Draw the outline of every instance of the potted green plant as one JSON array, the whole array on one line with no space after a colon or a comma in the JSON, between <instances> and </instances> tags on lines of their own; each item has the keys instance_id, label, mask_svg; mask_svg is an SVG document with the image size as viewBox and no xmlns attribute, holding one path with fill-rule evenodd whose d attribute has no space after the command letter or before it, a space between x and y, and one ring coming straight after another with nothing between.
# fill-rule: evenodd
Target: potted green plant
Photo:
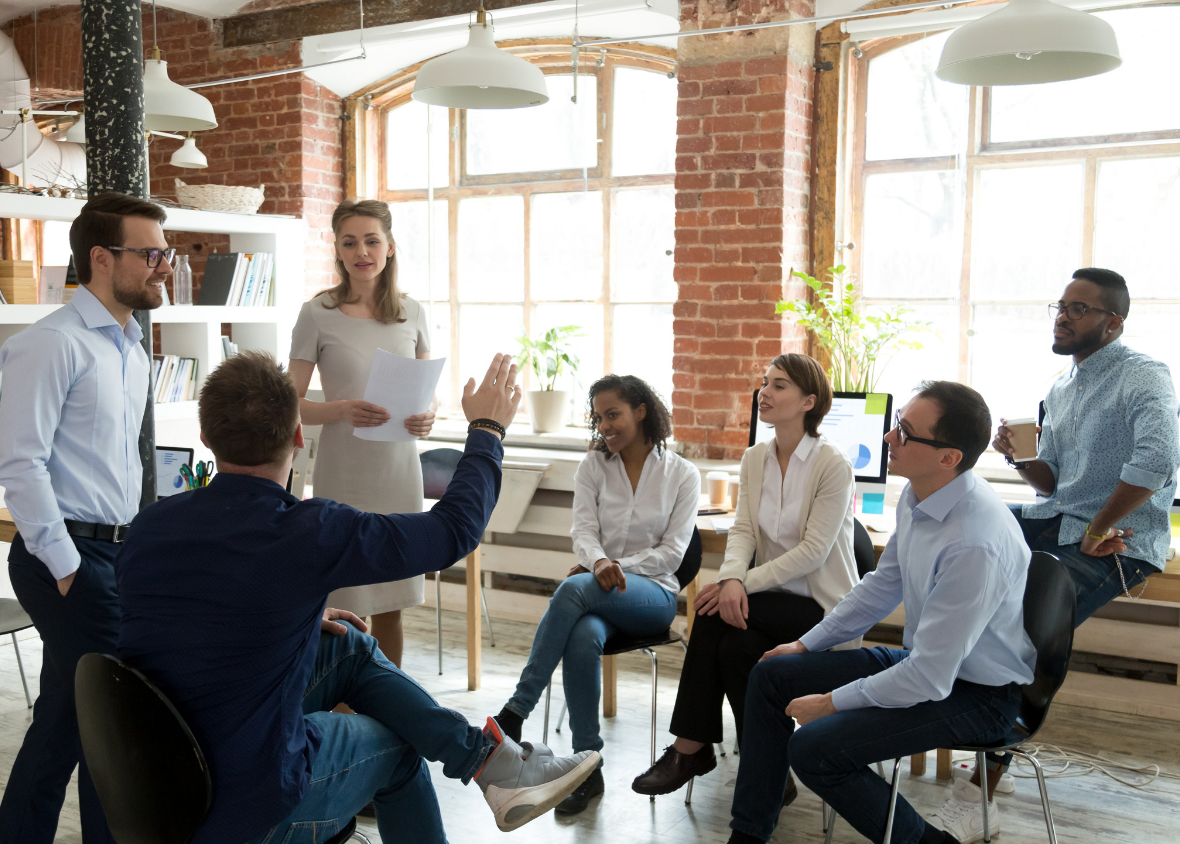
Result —
<instances>
[{"instance_id":1,"label":"potted green plant","mask_svg":"<svg viewBox=\"0 0 1180 844\"><path fill-rule=\"evenodd\" d=\"M922 342L906 337L914 333L933 330L931 322L908 318L914 309L902 306L866 314L852 276L843 264L829 269L830 286L804 273L791 270L790 277L801 279L814 293L813 300L778 301L775 313L791 313L797 317L797 323L812 333L818 345L826 350L830 361L830 373L833 390L851 392L874 392L883 369L898 349L922 349Z\"/></svg>"},{"instance_id":2,"label":"potted green plant","mask_svg":"<svg viewBox=\"0 0 1180 844\"><path fill-rule=\"evenodd\" d=\"M534 433L556 432L565 427L568 420L570 408L570 391L556 389L558 380L566 370L575 371L580 361L569 344L572 339L583 336L580 326L568 325L548 329L535 340L523 335L517 339L521 349L518 362L521 367L529 366L535 377L535 389L528 390L528 401L530 417Z\"/></svg>"}]
</instances>

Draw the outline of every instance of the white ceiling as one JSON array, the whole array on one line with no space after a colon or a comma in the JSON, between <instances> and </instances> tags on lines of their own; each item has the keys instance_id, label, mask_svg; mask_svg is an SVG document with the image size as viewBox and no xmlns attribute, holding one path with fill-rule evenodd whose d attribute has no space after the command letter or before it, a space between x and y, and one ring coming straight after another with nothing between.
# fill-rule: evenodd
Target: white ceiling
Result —
<instances>
[{"instance_id":1,"label":"white ceiling","mask_svg":"<svg viewBox=\"0 0 1180 844\"><path fill-rule=\"evenodd\" d=\"M250 0L158 0L158 6L176 9L192 14L210 18L218 18L231 15ZM0 5L3 9L0 13L0 23L29 13L36 9L45 9L53 6L80 5L79 0L4 0Z\"/></svg>"}]
</instances>

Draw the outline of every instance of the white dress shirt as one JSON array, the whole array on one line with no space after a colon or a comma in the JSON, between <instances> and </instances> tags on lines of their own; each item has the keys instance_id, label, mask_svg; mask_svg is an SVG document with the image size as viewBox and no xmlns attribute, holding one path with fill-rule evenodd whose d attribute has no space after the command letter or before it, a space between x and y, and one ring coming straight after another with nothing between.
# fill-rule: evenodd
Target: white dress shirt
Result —
<instances>
[{"instance_id":1,"label":"white dress shirt","mask_svg":"<svg viewBox=\"0 0 1180 844\"><path fill-rule=\"evenodd\" d=\"M819 440L805 434L790 457L786 473L782 472L778 461L777 442L772 441L766 452L758 517L760 532L763 544L763 559L770 560L779 558L798 545L802 538L802 515L804 495L815 461L810 459ZM799 576L783 584L772 587L769 591L783 591L806 597L812 597L805 576Z\"/></svg>"},{"instance_id":2,"label":"white dress shirt","mask_svg":"<svg viewBox=\"0 0 1180 844\"><path fill-rule=\"evenodd\" d=\"M890 538L878 564L821 623L799 639L810 652L821 651L864 634L902 602L906 611L903 644L910 654L899 663L875 675L842 686L831 693L837 711L869 707L900 708L946 699L957 679L988 686L1031 683L1037 654L1023 627L1023 601L1031 553L1015 518L993 489L969 470L920 502L907 484L896 508L896 531Z\"/></svg>"},{"instance_id":3,"label":"white dress shirt","mask_svg":"<svg viewBox=\"0 0 1180 844\"><path fill-rule=\"evenodd\" d=\"M609 559L618 562L624 572L646 577L675 594L681 590L675 575L691 540L700 499L701 481L699 470L687 460L667 450L653 448L645 461L638 484L633 492L620 456L592 451L583 459L575 473L572 536L574 550L583 566L592 571L596 560Z\"/></svg>"},{"instance_id":4,"label":"white dress shirt","mask_svg":"<svg viewBox=\"0 0 1180 844\"><path fill-rule=\"evenodd\" d=\"M0 486L6 487L5 503L29 552L44 562L55 579L65 578L79 567L80 557L62 519L111 525L130 523L138 511L142 486L142 467L137 444L147 401L150 372L148 357L140 344L143 332L133 318L122 329L108 310L84 285L80 285L72 301L8 340L0 350Z\"/></svg>"}]
</instances>

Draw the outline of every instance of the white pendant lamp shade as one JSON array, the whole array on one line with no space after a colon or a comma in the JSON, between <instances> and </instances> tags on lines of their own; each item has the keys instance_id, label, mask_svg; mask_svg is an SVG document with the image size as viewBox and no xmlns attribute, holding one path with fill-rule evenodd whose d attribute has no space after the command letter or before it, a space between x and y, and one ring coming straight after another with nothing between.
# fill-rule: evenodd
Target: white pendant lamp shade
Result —
<instances>
[{"instance_id":1,"label":"white pendant lamp shade","mask_svg":"<svg viewBox=\"0 0 1180 844\"><path fill-rule=\"evenodd\" d=\"M1064 7L1047 0L1011 0L1007 6L959 28L950 35L944 47L937 72L939 78L953 83L982 86L1040 84L1088 77L1115 70L1122 62L1113 28L1104 20L1088 13Z\"/></svg>"},{"instance_id":2,"label":"white pendant lamp shade","mask_svg":"<svg viewBox=\"0 0 1180 844\"><path fill-rule=\"evenodd\" d=\"M170 80L167 73L167 62L154 58L144 62L144 88L145 128L150 131L200 131L216 128L217 122L212 105L206 98Z\"/></svg>"},{"instance_id":3,"label":"white pendant lamp shade","mask_svg":"<svg viewBox=\"0 0 1180 844\"><path fill-rule=\"evenodd\" d=\"M194 139L190 136L185 139L182 145L170 158L170 163L174 166L185 168L198 169L207 168L208 164L206 156L196 147Z\"/></svg>"},{"instance_id":4,"label":"white pendant lamp shade","mask_svg":"<svg viewBox=\"0 0 1180 844\"><path fill-rule=\"evenodd\" d=\"M65 140L69 142L86 145L86 134L85 119L84 115L79 115L78 120L65 132Z\"/></svg>"},{"instance_id":5,"label":"white pendant lamp shade","mask_svg":"<svg viewBox=\"0 0 1180 844\"><path fill-rule=\"evenodd\" d=\"M490 109L507 109L542 105L549 99L543 73L539 67L496 47L492 27L486 23L482 9L474 25L469 28L468 46L439 57L427 63L418 71L412 95L413 99L429 104L455 108Z\"/></svg>"}]
</instances>

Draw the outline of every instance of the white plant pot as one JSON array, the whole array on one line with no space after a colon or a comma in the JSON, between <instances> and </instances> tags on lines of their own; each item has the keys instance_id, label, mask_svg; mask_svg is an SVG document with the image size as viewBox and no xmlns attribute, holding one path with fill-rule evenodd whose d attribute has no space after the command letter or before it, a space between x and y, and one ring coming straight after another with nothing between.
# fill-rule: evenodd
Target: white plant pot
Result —
<instances>
[{"instance_id":1,"label":"white plant pot","mask_svg":"<svg viewBox=\"0 0 1180 844\"><path fill-rule=\"evenodd\" d=\"M535 433L551 433L560 431L565 427L569 417L570 405L570 392L563 390L529 390L528 395L529 409L532 426Z\"/></svg>"}]
</instances>

